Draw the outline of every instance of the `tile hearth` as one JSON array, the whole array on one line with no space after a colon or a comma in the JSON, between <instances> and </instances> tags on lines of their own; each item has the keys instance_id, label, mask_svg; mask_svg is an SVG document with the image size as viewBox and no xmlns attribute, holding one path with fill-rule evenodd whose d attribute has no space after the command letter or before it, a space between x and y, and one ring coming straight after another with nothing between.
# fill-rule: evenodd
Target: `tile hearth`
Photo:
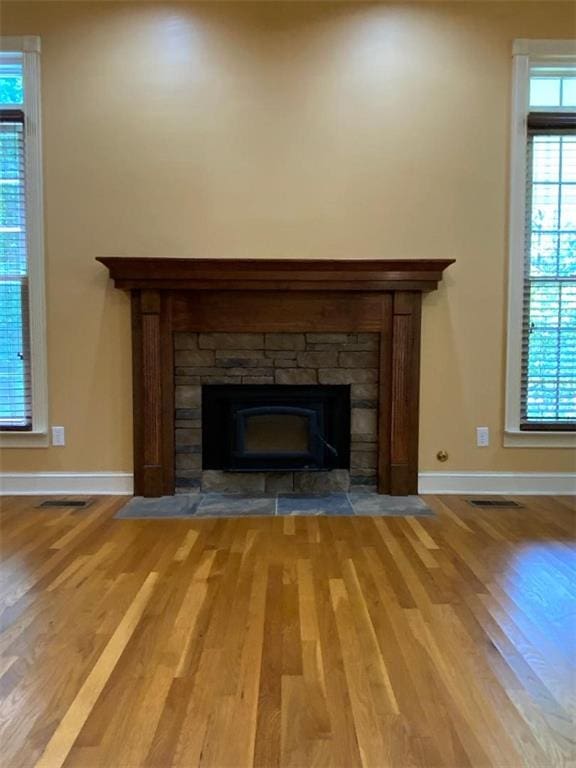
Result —
<instances>
[{"instance_id":1,"label":"tile hearth","mask_svg":"<svg viewBox=\"0 0 576 768\"><path fill-rule=\"evenodd\" d=\"M116 515L116 519L221 518L231 517L318 516L430 516L435 513L417 496L389 496L368 492L299 494L251 495L213 492L170 496L155 498L133 497Z\"/></svg>"}]
</instances>

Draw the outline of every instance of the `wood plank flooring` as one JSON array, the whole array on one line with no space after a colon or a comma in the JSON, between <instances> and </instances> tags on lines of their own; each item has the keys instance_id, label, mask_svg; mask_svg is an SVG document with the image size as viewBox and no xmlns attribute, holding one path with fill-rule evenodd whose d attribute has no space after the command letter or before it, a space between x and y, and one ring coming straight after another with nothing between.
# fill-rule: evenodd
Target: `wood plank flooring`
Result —
<instances>
[{"instance_id":1,"label":"wood plank flooring","mask_svg":"<svg viewBox=\"0 0 576 768\"><path fill-rule=\"evenodd\" d=\"M428 496L425 501L438 513L436 518L237 518L214 520L113 520L125 498L100 497L85 509L37 509L37 498L3 498L1 519L0 750L2 768L156 768L205 766L213 768L353 766L544 768L575 765L576 648L575 500L565 497L518 497L522 509L474 509L460 496Z\"/></svg>"}]
</instances>

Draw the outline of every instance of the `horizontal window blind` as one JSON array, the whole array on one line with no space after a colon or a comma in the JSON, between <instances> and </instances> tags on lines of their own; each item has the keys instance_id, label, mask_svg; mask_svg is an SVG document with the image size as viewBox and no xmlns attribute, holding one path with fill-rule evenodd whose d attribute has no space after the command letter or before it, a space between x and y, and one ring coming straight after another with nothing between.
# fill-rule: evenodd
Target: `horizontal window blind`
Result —
<instances>
[{"instance_id":1,"label":"horizontal window blind","mask_svg":"<svg viewBox=\"0 0 576 768\"><path fill-rule=\"evenodd\" d=\"M32 401L27 256L25 166L25 129L23 112L16 109L2 109L0 113L0 345L0 430L32 430Z\"/></svg>"},{"instance_id":2,"label":"horizontal window blind","mask_svg":"<svg viewBox=\"0 0 576 768\"><path fill-rule=\"evenodd\" d=\"M576 429L576 113L539 112L528 115L528 135L526 207L526 255L524 289L521 403L521 429L562 431Z\"/></svg>"}]
</instances>

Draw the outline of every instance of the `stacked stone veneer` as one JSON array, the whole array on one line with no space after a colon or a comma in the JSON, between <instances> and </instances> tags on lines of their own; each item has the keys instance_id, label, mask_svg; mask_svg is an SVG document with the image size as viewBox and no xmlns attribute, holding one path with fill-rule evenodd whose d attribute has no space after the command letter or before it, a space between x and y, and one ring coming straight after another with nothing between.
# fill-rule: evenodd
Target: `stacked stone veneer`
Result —
<instances>
[{"instance_id":1,"label":"stacked stone veneer","mask_svg":"<svg viewBox=\"0 0 576 768\"><path fill-rule=\"evenodd\" d=\"M176 333L174 337L175 351L175 440L176 492L221 491L254 493L301 492L348 490L352 487L375 487L377 461L378 334L372 333ZM205 384L351 384L351 470L334 470L322 472L254 472L246 473L202 470L202 411L201 388Z\"/></svg>"}]
</instances>

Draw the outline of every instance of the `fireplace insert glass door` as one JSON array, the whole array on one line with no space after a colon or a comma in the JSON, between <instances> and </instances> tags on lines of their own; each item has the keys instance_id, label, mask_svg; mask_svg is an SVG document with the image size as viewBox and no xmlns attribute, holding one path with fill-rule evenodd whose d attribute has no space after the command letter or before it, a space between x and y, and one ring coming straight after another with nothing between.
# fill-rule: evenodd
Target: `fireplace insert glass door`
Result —
<instances>
[{"instance_id":1,"label":"fireplace insert glass door","mask_svg":"<svg viewBox=\"0 0 576 768\"><path fill-rule=\"evenodd\" d=\"M317 439L318 429L318 414L316 410L278 406L265 407L243 408L236 411L236 454L241 455L262 455L275 454L301 455L309 452L311 444Z\"/></svg>"},{"instance_id":2,"label":"fireplace insert glass door","mask_svg":"<svg viewBox=\"0 0 576 768\"><path fill-rule=\"evenodd\" d=\"M203 468L243 471L292 470L317 470L349 467L350 422L350 386L206 385L203 389L202 425L203 439Z\"/></svg>"}]
</instances>

